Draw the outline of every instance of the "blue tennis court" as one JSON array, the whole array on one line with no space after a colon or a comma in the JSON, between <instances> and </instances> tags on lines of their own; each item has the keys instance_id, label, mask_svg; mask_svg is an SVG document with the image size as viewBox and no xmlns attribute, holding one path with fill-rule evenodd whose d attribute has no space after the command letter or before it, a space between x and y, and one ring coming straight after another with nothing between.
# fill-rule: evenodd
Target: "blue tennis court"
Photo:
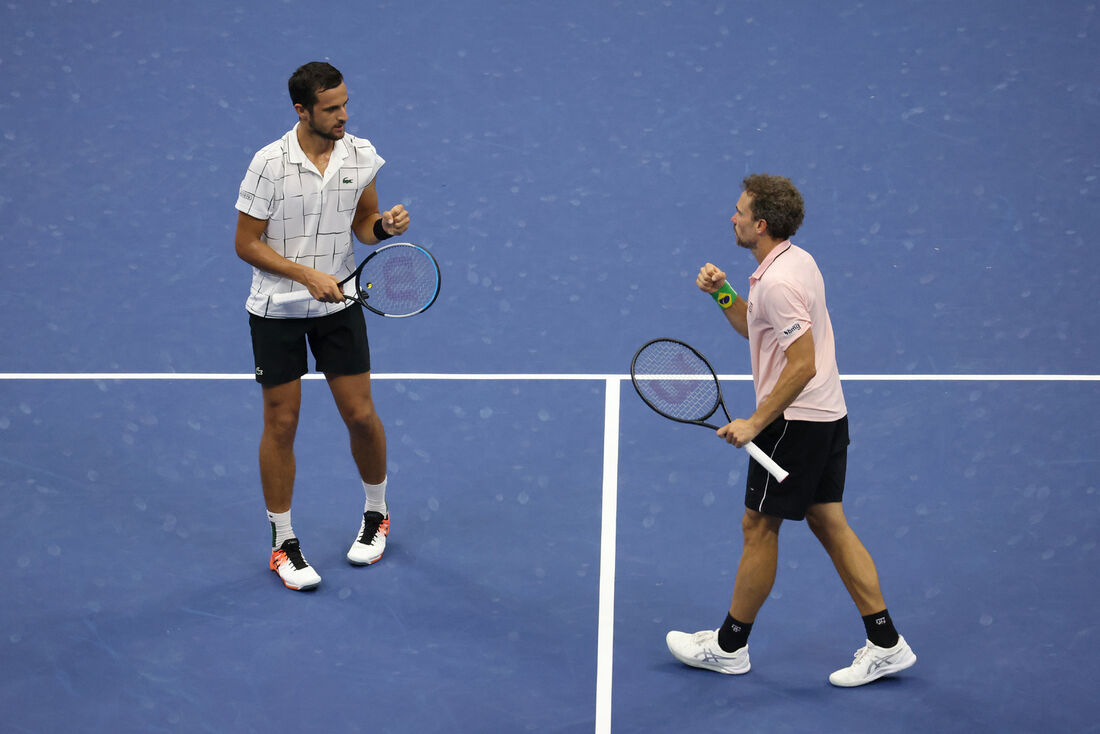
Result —
<instances>
[{"instance_id":1,"label":"blue tennis court","mask_svg":"<svg viewBox=\"0 0 1100 734\"><path fill-rule=\"evenodd\" d=\"M0 311L0 530L9 570L0 607L0 730L118 732L521 732L1098 731L1096 602L1100 349L1088 323L1100 288L1094 232L1100 231L1100 86L1096 4L942 3L682 2L436 3L183 2L157 8L119 0L77 0L0 8L0 170ZM443 293L429 312L405 321L369 317L376 401L388 433L392 531L384 562L360 569L343 560L363 506L345 431L323 379L304 381L293 523L323 581L315 593L291 594L267 568L270 539L255 456L263 419L244 310L250 269L232 251L235 193L253 152L294 125L285 81L298 64L329 59L348 80L352 133L370 139L387 161L377 183L382 204L404 203L413 216L408 238L433 250L443 269ZM864 641L859 617L827 557L803 523L782 526L778 580L752 632L752 673L732 678L683 667L667 653L665 632L718 626L728 604L738 555L746 456L694 426L673 425L648 410L629 386L629 358L645 340L666 335L693 343L716 364L732 412L752 406L748 349L693 284L700 264L715 261L746 286L753 259L734 245L729 220L744 175L761 170L791 176L807 200L807 221L794 240L813 254L825 276L852 431L845 512L875 559L892 616L919 657L913 669L860 689L836 690L826 680Z\"/></svg>"}]
</instances>

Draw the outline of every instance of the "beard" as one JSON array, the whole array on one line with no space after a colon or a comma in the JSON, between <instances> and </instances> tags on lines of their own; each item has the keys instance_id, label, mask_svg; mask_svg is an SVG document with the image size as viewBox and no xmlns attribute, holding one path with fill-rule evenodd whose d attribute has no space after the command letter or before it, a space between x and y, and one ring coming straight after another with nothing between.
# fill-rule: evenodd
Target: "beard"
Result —
<instances>
[{"instance_id":1,"label":"beard","mask_svg":"<svg viewBox=\"0 0 1100 734\"><path fill-rule=\"evenodd\" d=\"M333 141L337 141L343 138L345 134L344 130L342 130L338 133L334 133L332 129L326 130L319 128L311 119L308 126L312 132L320 137Z\"/></svg>"}]
</instances>

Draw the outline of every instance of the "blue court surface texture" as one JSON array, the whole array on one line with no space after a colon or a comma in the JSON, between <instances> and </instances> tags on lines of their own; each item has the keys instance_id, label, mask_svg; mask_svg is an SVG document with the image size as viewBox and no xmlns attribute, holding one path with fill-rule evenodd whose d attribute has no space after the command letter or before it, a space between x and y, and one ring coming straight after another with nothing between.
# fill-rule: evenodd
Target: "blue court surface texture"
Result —
<instances>
[{"instance_id":1,"label":"blue court surface texture","mask_svg":"<svg viewBox=\"0 0 1100 734\"><path fill-rule=\"evenodd\" d=\"M1100 14L1094 1L713 1L399 2L12 0L0 8L0 551L0 732L1097 732L1100 349L1094 324L1100 283ZM285 82L297 65L327 59L343 71L351 97L349 131L372 141L387 161L376 183L383 207L403 203L413 215L407 238L433 249L443 268L443 295L429 312L405 321L369 317L376 403L387 429L392 536L382 563L355 569L343 557L359 526L363 494L325 380L304 380L293 526L324 581L314 593L290 593L267 568L270 538L255 459L262 420L244 305L251 270L233 253L236 191L253 153L294 125ZM845 511L876 562L892 617L919 657L914 668L860 689L835 689L826 680L865 640L857 610L804 522L783 524L778 579L750 637L753 671L737 678L683 667L666 651L666 631L716 628L724 620L737 564L747 456L700 428L663 421L640 402L627 379L631 354L648 339L667 335L691 342L716 363L732 413L746 415L753 403L747 347L693 282L701 264L716 262L743 291L756 262L735 245L729 220L744 176L755 171L789 175L807 199L806 221L794 240L814 255L825 277L852 428Z\"/></svg>"}]
</instances>

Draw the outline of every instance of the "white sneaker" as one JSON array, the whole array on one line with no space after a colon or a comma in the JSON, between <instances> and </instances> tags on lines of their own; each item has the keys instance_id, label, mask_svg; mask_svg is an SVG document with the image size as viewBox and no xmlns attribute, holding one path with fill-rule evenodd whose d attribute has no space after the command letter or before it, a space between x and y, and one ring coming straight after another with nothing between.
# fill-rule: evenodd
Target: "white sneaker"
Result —
<instances>
[{"instance_id":1,"label":"white sneaker","mask_svg":"<svg viewBox=\"0 0 1100 734\"><path fill-rule=\"evenodd\" d=\"M369 511L364 513L359 535L347 553L347 560L354 565L368 565L380 560L384 552L390 527L389 514L383 516L380 512Z\"/></svg>"},{"instance_id":2,"label":"white sneaker","mask_svg":"<svg viewBox=\"0 0 1100 734\"><path fill-rule=\"evenodd\" d=\"M848 667L835 671L829 676L829 680L833 685L843 687L852 687L866 684L885 676L910 668L916 661L916 656L901 636L894 647L884 648L876 646L868 640L865 646L856 651L852 664Z\"/></svg>"},{"instance_id":3,"label":"white sneaker","mask_svg":"<svg viewBox=\"0 0 1100 734\"><path fill-rule=\"evenodd\" d=\"M732 653L724 651L719 645L717 630L706 630L691 634L675 631L667 632L666 643L671 653L680 661L690 666L714 671L725 674L743 674L751 670L747 645Z\"/></svg>"},{"instance_id":4,"label":"white sneaker","mask_svg":"<svg viewBox=\"0 0 1100 734\"><path fill-rule=\"evenodd\" d=\"M270 569L278 574L287 588L294 590L303 591L315 588L321 581L320 577L304 558L297 538L289 538L282 543L280 547L272 551L270 561Z\"/></svg>"}]
</instances>

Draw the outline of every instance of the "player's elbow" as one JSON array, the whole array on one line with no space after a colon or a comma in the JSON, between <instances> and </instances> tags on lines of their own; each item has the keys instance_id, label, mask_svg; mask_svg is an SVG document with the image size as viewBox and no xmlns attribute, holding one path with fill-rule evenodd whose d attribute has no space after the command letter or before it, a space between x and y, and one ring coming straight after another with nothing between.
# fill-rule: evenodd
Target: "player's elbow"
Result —
<instances>
[{"instance_id":1,"label":"player's elbow","mask_svg":"<svg viewBox=\"0 0 1100 734\"><path fill-rule=\"evenodd\" d=\"M816 367L813 361L805 362L798 365L797 369L800 380L804 386L809 384L813 380L816 375Z\"/></svg>"},{"instance_id":2,"label":"player's elbow","mask_svg":"<svg viewBox=\"0 0 1100 734\"><path fill-rule=\"evenodd\" d=\"M238 257L250 264L254 265L259 252L258 247L262 247L265 243L261 239L266 231L267 221L254 218L239 211L235 233L235 250Z\"/></svg>"},{"instance_id":3,"label":"player's elbow","mask_svg":"<svg viewBox=\"0 0 1100 734\"><path fill-rule=\"evenodd\" d=\"M238 235L235 240L235 252L240 259L252 265L252 260L254 259L251 241Z\"/></svg>"}]
</instances>

